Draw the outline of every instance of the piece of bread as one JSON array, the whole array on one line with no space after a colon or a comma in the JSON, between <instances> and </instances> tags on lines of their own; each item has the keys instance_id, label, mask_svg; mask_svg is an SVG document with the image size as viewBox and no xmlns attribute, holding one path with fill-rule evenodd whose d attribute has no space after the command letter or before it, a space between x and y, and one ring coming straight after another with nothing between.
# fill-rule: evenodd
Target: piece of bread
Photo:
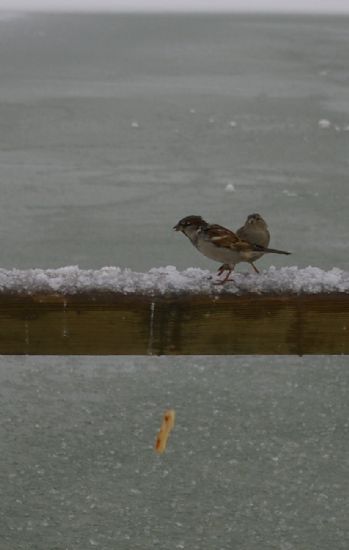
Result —
<instances>
[{"instance_id":1,"label":"piece of bread","mask_svg":"<svg viewBox=\"0 0 349 550\"><path fill-rule=\"evenodd\" d=\"M173 409L169 409L164 412L163 419L156 441L154 450L158 453L161 454L166 450L167 442L169 435L170 431L173 429L175 421L175 412Z\"/></svg>"}]
</instances>

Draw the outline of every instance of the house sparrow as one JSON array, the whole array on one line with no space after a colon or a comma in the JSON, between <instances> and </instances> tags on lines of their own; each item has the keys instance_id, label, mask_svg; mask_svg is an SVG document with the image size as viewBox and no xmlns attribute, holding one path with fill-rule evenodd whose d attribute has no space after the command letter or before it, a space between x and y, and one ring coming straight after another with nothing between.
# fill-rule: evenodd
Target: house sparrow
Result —
<instances>
[{"instance_id":1,"label":"house sparrow","mask_svg":"<svg viewBox=\"0 0 349 550\"><path fill-rule=\"evenodd\" d=\"M223 264L218 270L218 275L221 275L224 271L228 272L225 278L217 284L222 284L229 280L229 276L234 269L236 264L243 262L253 263L255 253L267 253L290 254L289 252L281 251L264 247L264 246L248 242L239 238L235 233L224 227L217 224L209 224L200 216L191 215L182 219L174 226L174 230L183 232L197 249L207 257Z\"/></svg>"},{"instance_id":2,"label":"house sparrow","mask_svg":"<svg viewBox=\"0 0 349 550\"><path fill-rule=\"evenodd\" d=\"M248 242L254 244L260 245L264 247L268 247L270 240L270 234L268 230L268 227L264 219L257 213L253 213L248 216L246 220L244 225L238 229L236 233L239 238ZM255 252L253 259L250 263L255 271L259 274L259 270L256 267L253 262L260 258L265 253L261 252Z\"/></svg>"}]
</instances>

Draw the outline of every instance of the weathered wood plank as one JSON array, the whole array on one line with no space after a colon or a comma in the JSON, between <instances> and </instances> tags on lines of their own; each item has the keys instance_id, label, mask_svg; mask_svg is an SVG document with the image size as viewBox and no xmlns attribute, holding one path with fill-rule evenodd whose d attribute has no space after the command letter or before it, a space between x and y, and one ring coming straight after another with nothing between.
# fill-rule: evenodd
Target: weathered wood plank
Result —
<instances>
[{"instance_id":1,"label":"weathered wood plank","mask_svg":"<svg viewBox=\"0 0 349 550\"><path fill-rule=\"evenodd\" d=\"M349 354L349 294L283 295L257 295L249 294L238 296L229 294L211 295L196 295L190 294L159 296L130 295L95 292L75 295L29 295L5 294L0 295L0 354L58 355L79 354L86 355L181 354L185 355L234 354Z\"/></svg>"}]
</instances>

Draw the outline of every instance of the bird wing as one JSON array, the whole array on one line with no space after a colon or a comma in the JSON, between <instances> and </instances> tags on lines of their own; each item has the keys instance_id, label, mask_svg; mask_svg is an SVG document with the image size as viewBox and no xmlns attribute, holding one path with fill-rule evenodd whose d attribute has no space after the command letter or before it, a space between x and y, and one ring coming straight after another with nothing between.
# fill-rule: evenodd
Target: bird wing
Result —
<instances>
[{"instance_id":1,"label":"bird wing","mask_svg":"<svg viewBox=\"0 0 349 550\"><path fill-rule=\"evenodd\" d=\"M217 224L211 224L203 230L207 237L217 246L230 249L239 250L243 250L250 249L250 244L246 242L241 240L234 232L224 227Z\"/></svg>"}]
</instances>

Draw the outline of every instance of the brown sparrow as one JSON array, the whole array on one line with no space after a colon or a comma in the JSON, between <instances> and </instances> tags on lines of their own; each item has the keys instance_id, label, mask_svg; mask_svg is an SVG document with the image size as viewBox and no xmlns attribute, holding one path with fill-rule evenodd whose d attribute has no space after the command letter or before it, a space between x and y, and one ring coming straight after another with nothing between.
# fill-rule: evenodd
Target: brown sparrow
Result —
<instances>
[{"instance_id":1,"label":"brown sparrow","mask_svg":"<svg viewBox=\"0 0 349 550\"><path fill-rule=\"evenodd\" d=\"M260 214L254 213L248 216L243 226L237 230L236 235L242 240L244 240L250 243L260 245L264 247L268 247L270 240L270 235L267 224ZM256 252L254 255L253 260L250 262L254 270L259 274L259 271L256 267L253 262L260 258L265 253L261 252Z\"/></svg>"},{"instance_id":2,"label":"brown sparrow","mask_svg":"<svg viewBox=\"0 0 349 550\"><path fill-rule=\"evenodd\" d=\"M221 275L224 271L228 271L227 276L218 284L222 284L229 280L229 276L234 269L236 264L243 262L253 263L255 253L266 253L291 254L288 252L272 249L240 239L235 233L224 227L216 224L209 224L200 216L191 215L180 220L174 227L175 231L180 231L184 233L198 250L207 257L223 264L218 270L218 275Z\"/></svg>"}]
</instances>

